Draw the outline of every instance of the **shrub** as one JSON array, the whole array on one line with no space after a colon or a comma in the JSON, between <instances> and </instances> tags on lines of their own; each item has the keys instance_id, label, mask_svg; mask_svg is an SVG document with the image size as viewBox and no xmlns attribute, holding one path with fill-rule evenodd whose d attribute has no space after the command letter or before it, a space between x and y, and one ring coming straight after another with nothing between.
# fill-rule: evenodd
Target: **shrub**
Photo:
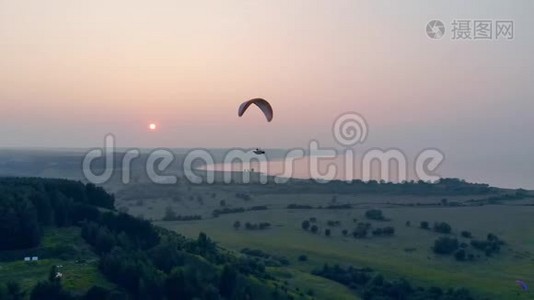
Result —
<instances>
[{"instance_id":1,"label":"shrub","mask_svg":"<svg viewBox=\"0 0 534 300\"><path fill-rule=\"evenodd\" d=\"M429 229L429 223L427 221L423 221L421 222L420 223L420 228L425 229Z\"/></svg>"},{"instance_id":2,"label":"shrub","mask_svg":"<svg viewBox=\"0 0 534 300\"><path fill-rule=\"evenodd\" d=\"M471 246L476 249L484 252L486 256L491 256L492 254L500 251L500 246L505 244L504 243L504 242L499 239L496 235L490 233L487 237L487 240L483 241L484 240L471 240Z\"/></svg>"},{"instance_id":3,"label":"shrub","mask_svg":"<svg viewBox=\"0 0 534 300\"><path fill-rule=\"evenodd\" d=\"M239 229L241 225L241 222L239 221L235 221L233 225L233 226L235 229Z\"/></svg>"},{"instance_id":4,"label":"shrub","mask_svg":"<svg viewBox=\"0 0 534 300\"><path fill-rule=\"evenodd\" d=\"M327 209L351 209L352 207L352 205L350 204L331 204L325 207Z\"/></svg>"},{"instance_id":5,"label":"shrub","mask_svg":"<svg viewBox=\"0 0 534 300\"><path fill-rule=\"evenodd\" d=\"M394 235L395 231L395 228L391 226L388 226L383 228L383 234L389 236Z\"/></svg>"},{"instance_id":6,"label":"shrub","mask_svg":"<svg viewBox=\"0 0 534 300\"><path fill-rule=\"evenodd\" d=\"M370 230L371 225L368 223L362 223L360 222L352 233L353 237L356 238L364 238L368 235L368 231Z\"/></svg>"},{"instance_id":7,"label":"shrub","mask_svg":"<svg viewBox=\"0 0 534 300\"><path fill-rule=\"evenodd\" d=\"M434 224L433 230L436 232L445 234L449 234L451 231L451 227L448 223L444 222L438 222Z\"/></svg>"},{"instance_id":8,"label":"shrub","mask_svg":"<svg viewBox=\"0 0 534 300\"><path fill-rule=\"evenodd\" d=\"M467 238L472 238L472 236L471 232L467 231L465 231L465 230L461 232L462 237Z\"/></svg>"},{"instance_id":9,"label":"shrub","mask_svg":"<svg viewBox=\"0 0 534 300\"><path fill-rule=\"evenodd\" d=\"M245 225L245 229L250 230L264 230L270 228L271 224L267 222L263 222L255 224L247 222Z\"/></svg>"},{"instance_id":10,"label":"shrub","mask_svg":"<svg viewBox=\"0 0 534 300\"><path fill-rule=\"evenodd\" d=\"M327 223L328 226L332 226L333 227L338 226L342 223L339 221L328 220Z\"/></svg>"},{"instance_id":11,"label":"shrub","mask_svg":"<svg viewBox=\"0 0 534 300\"><path fill-rule=\"evenodd\" d=\"M372 210L367 210L365 214L366 218L373 220L385 220L385 219L381 210L377 209L370 209Z\"/></svg>"},{"instance_id":12,"label":"shrub","mask_svg":"<svg viewBox=\"0 0 534 300\"><path fill-rule=\"evenodd\" d=\"M464 261L466 258L466 253L464 249L460 249L456 251L454 255L456 260L460 261Z\"/></svg>"},{"instance_id":13,"label":"shrub","mask_svg":"<svg viewBox=\"0 0 534 300\"><path fill-rule=\"evenodd\" d=\"M313 207L314 206L308 205L293 204L289 204L287 207L287 209L312 209Z\"/></svg>"},{"instance_id":14,"label":"shrub","mask_svg":"<svg viewBox=\"0 0 534 300\"><path fill-rule=\"evenodd\" d=\"M386 226L388 227L381 228L377 228L371 232L375 236L389 236L393 235L395 231L394 227L390 226Z\"/></svg>"},{"instance_id":15,"label":"shrub","mask_svg":"<svg viewBox=\"0 0 534 300\"><path fill-rule=\"evenodd\" d=\"M433 251L437 254L441 254L445 255L450 254L454 252L458 249L459 245L459 243L457 239L446 237L441 237L434 242Z\"/></svg>"}]
</instances>

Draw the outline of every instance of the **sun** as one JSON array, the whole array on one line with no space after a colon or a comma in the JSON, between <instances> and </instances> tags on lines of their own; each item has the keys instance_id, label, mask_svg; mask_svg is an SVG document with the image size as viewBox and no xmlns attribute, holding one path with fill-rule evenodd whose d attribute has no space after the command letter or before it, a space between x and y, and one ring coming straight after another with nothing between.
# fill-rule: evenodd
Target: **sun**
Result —
<instances>
[{"instance_id":1,"label":"sun","mask_svg":"<svg viewBox=\"0 0 534 300\"><path fill-rule=\"evenodd\" d=\"M153 131L157 129L157 125L154 123L150 123L148 127L151 131Z\"/></svg>"}]
</instances>

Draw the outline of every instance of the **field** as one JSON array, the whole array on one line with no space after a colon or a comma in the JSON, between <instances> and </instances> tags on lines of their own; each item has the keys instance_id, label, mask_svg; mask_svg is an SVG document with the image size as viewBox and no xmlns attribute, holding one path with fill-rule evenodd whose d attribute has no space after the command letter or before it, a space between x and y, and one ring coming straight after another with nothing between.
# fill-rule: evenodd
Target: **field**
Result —
<instances>
[{"instance_id":1,"label":"field","mask_svg":"<svg viewBox=\"0 0 534 300\"><path fill-rule=\"evenodd\" d=\"M52 266L60 266L59 271L63 274L62 281L63 287L67 290L77 293L83 293L95 285L109 288L114 286L104 279L98 270L98 261L96 255L92 254L88 246L80 236L79 228L71 227L72 228L52 229L46 231L41 247L29 250L26 254L16 255L16 259L6 259L0 262L0 282L6 282L11 281L19 283L27 295L38 282L47 280ZM72 254L62 257L58 257L53 255L55 247L60 247L64 250L66 246L73 246ZM40 260L33 262L27 262L23 261L25 255L38 256Z\"/></svg>"},{"instance_id":2,"label":"field","mask_svg":"<svg viewBox=\"0 0 534 300\"><path fill-rule=\"evenodd\" d=\"M232 186L205 185L171 188L162 186L160 193L155 186L150 199L121 198L119 193L117 206L129 213L151 219L158 225L194 238L201 232L205 232L222 246L237 252L244 248L259 249L268 253L286 257L290 262L289 266L273 268L273 273L304 291L311 289L319 299L358 299L353 291L336 283L310 274L312 270L327 264L352 265L358 267L370 267L389 277L403 277L420 286L438 286L447 288L466 287L476 294L494 299L527 299L527 295L520 294L514 280L534 278L534 207L530 198L517 201L507 201L498 204L468 205L466 201L484 197L475 195L446 196L448 203L462 203L467 206L446 206L438 204L445 196L363 194L305 193L282 193L274 188L271 192L262 187L254 191L254 186L236 185ZM460 231L469 230L476 239L485 239L488 233L493 233L506 242L500 253L487 257L481 252L476 252L478 257L473 261L456 261L453 256L441 256L434 254L431 247L440 234L419 228L420 221L449 223L452 227L451 235L468 244L469 240L460 236ZM342 229L352 231L358 222L370 222L373 228L391 226L395 227L395 235L391 237L370 237L359 239L342 235ZM212 217L214 209L265 206L267 210L249 211ZM235 221L254 223L267 222L271 224L270 229L260 230L235 229L233 225ZM192 221L160 221L170 209L177 215L201 215L203 219ZM365 219L365 211L371 208L380 208L388 221L374 221ZM315 234L301 229L301 222L315 217L319 232ZM287 209L288 204L312 205L315 209ZM329 209L323 208L335 204L350 204L352 209ZM250 200L244 200L235 194L245 192L251 196ZM329 220L341 222L339 226L327 226ZM323 233L325 228L331 228L331 237ZM299 261L299 255L307 255L308 261Z\"/></svg>"}]
</instances>

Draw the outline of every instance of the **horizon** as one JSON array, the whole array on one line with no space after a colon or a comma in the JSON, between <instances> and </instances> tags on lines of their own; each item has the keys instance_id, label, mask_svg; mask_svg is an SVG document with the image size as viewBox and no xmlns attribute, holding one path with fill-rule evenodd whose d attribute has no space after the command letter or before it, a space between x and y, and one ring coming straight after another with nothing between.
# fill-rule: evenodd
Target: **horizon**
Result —
<instances>
[{"instance_id":1,"label":"horizon","mask_svg":"<svg viewBox=\"0 0 534 300\"><path fill-rule=\"evenodd\" d=\"M534 190L534 186L528 177L523 177L524 172L517 172L506 177L507 180L503 180L499 173L486 173L484 169L471 171L471 165L453 164L446 160L431 174L437 175L441 178L457 178L472 183L488 184L494 187L508 189L521 189ZM131 147L116 147L112 153L122 155L138 149L145 158L161 150L169 151L173 154L175 162L181 165L185 156L193 150L201 150L211 154L215 161L215 165L207 164L206 169L216 171L222 171L243 172L241 162L223 163L224 158L230 151L237 150L250 151L254 148L159 148L155 149ZM83 148L0 148L0 154L9 154L13 161L9 160L5 162L18 163L17 156L26 157L30 154L40 154L47 157L51 162L62 163L56 159L63 157L62 155L72 155L79 156L80 164L89 151L96 149L101 149L105 151L105 147ZM266 174L273 176L279 176L285 172L286 168L283 164L286 157L292 149L273 148L275 149L268 149ZM309 158L313 156L320 158L320 154L313 155L307 151L304 157L293 161L293 169L291 178L300 179L313 179ZM343 161L343 149L337 149L337 154L335 158L321 158L319 165L320 172L324 173L326 166L331 165L336 168L336 177L332 180L348 180L342 176L346 166ZM394 165L386 175L380 174L375 163L371 170L372 179L379 180L386 176L391 177L392 181L385 178L386 182L400 183L397 179L399 169ZM368 153L362 150L362 152L355 151L354 173L353 180L362 180L361 173L363 171L360 159ZM421 179L414 174L412 169L408 168L407 181ZM404 153L409 164L413 158L409 153ZM252 165L256 168L257 163L252 161ZM240 158L247 162L248 157ZM9 176L9 172L1 176ZM484 164L484 160L477 163ZM379 154L376 158L381 159ZM393 160L394 164L399 162ZM364 149L368 151L374 149ZM469 162L473 164L478 162Z\"/></svg>"}]
</instances>

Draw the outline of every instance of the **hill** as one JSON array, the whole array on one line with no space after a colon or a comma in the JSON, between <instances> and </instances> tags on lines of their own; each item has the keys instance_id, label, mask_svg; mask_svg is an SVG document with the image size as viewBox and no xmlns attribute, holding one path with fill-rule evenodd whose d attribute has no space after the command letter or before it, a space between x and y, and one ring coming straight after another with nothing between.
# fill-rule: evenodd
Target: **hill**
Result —
<instances>
[{"instance_id":1,"label":"hill","mask_svg":"<svg viewBox=\"0 0 534 300\"><path fill-rule=\"evenodd\" d=\"M22 296L33 299L101 299L123 297L134 299L182 299L203 298L207 299L226 298L247 299L253 294L256 299L287 299L295 292L288 290L278 293L273 284L277 282L265 270L264 266L244 257L238 257L220 248L206 234L200 234L197 239L188 239L178 234L155 227L148 222L113 210L113 196L92 185L73 181L31 178L1 178L0 183L0 235L3 241L0 253L2 272L0 278L0 299L12 299ZM39 256L39 261L26 262L22 260L28 256Z\"/></svg>"}]
</instances>

